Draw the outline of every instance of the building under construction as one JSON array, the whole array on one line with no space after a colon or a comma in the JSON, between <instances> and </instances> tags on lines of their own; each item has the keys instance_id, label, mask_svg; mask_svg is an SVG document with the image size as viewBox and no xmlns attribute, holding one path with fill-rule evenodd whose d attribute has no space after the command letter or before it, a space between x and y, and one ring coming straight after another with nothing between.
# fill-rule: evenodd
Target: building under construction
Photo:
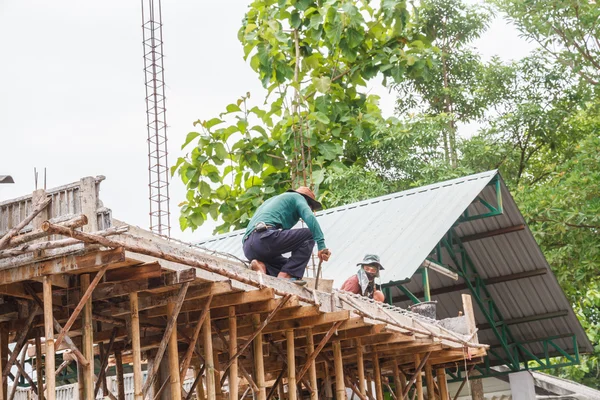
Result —
<instances>
[{"instance_id":1,"label":"building under construction","mask_svg":"<svg viewBox=\"0 0 600 400\"><path fill-rule=\"evenodd\" d=\"M532 282L539 298L558 288L553 301L544 305L544 313L530 305L532 316L510 317L495 290L488 290L491 278L459 248L462 242L515 234L525 235L521 247L529 246L530 231L523 225L520 229L497 225L518 211L496 171L484 174L340 209L326 210L318 214L334 256L324 278L352 274L357 258L367 251L379 251L384 259L404 260L392 266L384 288L392 304L380 304L345 292L304 287L251 271L237 254L242 249L239 232L194 245L169 240L112 218L111 211L100 200L101 177L89 177L75 183L0 203L0 356L3 379L0 399L13 399L19 387L26 387L31 398L56 399L56 385L77 382L77 391L70 398L157 399L306 399L355 397L362 400L403 399L449 399L448 381L461 380L463 387L467 376L494 374L494 365L509 364L509 373L529 368L530 360L548 368L550 356L562 355L575 364L580 350L588 351L591 347L550 271L540 272L548 264L532 265L504 280L501 268L495 279L501 284L540 278L540 283ZM393 212L375 217L393 223L398 231L368 231L381 247L365 249L360 237L347 237L339 213L395 204L394 199L409 199L440 215L436 225ZM133 394L125 394L124 374L133 371ZM425 314L438 295L438 320ZM552 336L536 337L535 324L539 324ZM118 385L108 388L107 377L114 376ZM420 242L407 251L411 238ZM404 308L413 302L413 312ZM508 209L503 211L502 194Z\"/></svg>"}]
</instances>

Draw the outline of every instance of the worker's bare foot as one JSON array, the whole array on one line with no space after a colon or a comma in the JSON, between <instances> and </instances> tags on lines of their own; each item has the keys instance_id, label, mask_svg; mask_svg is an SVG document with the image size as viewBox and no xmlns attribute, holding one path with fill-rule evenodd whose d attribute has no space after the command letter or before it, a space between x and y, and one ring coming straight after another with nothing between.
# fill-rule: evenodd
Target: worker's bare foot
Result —
<instances>
[{"instance_id":1,"label":"worker's bare foot","mask_svg":"<svg viewBox=\"0 0 600 400\"><path fill-rule=\"evenodd\" d=\"M299 278L294 277L289 274L285 272L280 272L277 276L278 278L285 279L294 283L300 286L305 286L307 282Z\"/></svg>"},{"instance_id":2,"label":"worker's bare foot","mask_svg":"<svg viewBox=\"0 0 600 400\"><path fill-rule=\"evenodd\" d=\"M262 262L258 260L252 260L250 264L250 268L254 271L260 272L264 274L266 274L266 265Z\"/></svg>"},{"instance_id":3,"label":"worker's bare foot","mask_svg":"<svg viewBox=\"0 0 600 400\"><path fill-rule=\"evenodd\" d=\"M279 278L289 279L293 277L289 274L285 272L278 272L280 273L276 276Z\"/></svg>"}]
</instances>

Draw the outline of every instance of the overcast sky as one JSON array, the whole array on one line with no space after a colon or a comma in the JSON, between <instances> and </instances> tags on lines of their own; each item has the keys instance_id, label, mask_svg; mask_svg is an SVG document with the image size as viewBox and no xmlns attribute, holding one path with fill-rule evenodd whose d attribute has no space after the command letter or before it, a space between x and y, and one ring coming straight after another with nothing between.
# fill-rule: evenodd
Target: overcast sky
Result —
<instances>
[{"instance_id":1,"label":"overcast sky","mask_svg":"<svg viewBox=\"0 0 600 400\"><path fill-rule=\"evenodd\" d=\"M58 1L0 0L0 139L0 174L11 174L17 184L0 186L0 201L30 193L34 188L33 169L43 170L46 166L48 188L76 181L85 176L105 175L107 179L101 184L101 198L106 206L113 210L114 217L148 229L148 183L144 79L142 54L140 1L106 0L93 2L80 0ZM223 0L165 1L163 7L168 134L170 163L182 154L180 147L195 120L216 117L227 105L249 90L256 100L264 93L256 76L242 58L243 52L237 38L237 31L249 1ZM519 38L516 30L499 18L476 44L486 59L495 54L506 60L524 57L534 47ZM183 184L175 176L171 188L172 236L187 240L195 240L210 235L214 224L208 224L195 232L179 230L177 205L185 196ZM383 96L382 107L387 114L393 111L393 97L383 88L374 87L373 91Z\"/></svg>"}]
</instances>

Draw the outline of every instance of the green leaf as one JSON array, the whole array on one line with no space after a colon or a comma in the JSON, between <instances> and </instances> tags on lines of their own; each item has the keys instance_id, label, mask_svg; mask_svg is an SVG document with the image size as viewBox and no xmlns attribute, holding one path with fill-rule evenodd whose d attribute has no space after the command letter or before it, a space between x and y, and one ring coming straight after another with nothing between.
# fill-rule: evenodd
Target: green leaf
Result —
<instances>
[{"instance_id":1,"label":"green leaf","mask_svg":"<svg viewBox=\"0 0 600 400\"><path fill-rule=\"evenodd\" d=\"M204 124L205 129L209 129L216 125L217 125L224 122L224 121L218 118L212 118Z\"/></svg>"},{"instance_id":2,"label":"green leaf","mask_svg":"<svg viewBox=\"0 0 600 400\"><path fill-rule=\"evenodd\" d=\"M203 181L200 181L199 186L199 190L202 197L207 198L211 197L212 190L209 184Z\"/></svg>"},{"instance_id":3,"label":"green leaf","mask_svg":"<svg viewBox=\"0 0 600 400\"><path fill-rule=\"evenodd\" d=\"M332 160L336 158L340 155L338 152L338 148L335 143L325 142L318 144L318 146L319 152L324 156L326 160Z\"/></svg>"},{"instance_id":4,"label":"green leaf","mask_svg":"<svg viewBox=\"0 0 600 400\"><path fill-rule=\"evenodd\" d=\"M189 132L184 143L181 147L181 149L184 149L191 141L200 136L200 133L196 132Z\"/></svg>"},{"instance_id":5,"label":"green leaf","mask_svg":"<svg viewBox=\"0 0 600 400\"><path fill-rule=\"evenodd\" d=\"M322 93L326 93L329 91L331 83L331 78L327 76L322 76L324 77L314 77L313 76L312 81L314 85L317 90L318 91Z\"/></svg>"},{"instance_id":6,"label":"green leaf","mask_svg":"<svg viewBox=\"0 0 600 400\"><path fill-rule=\"evenodd\" d=\"M330 123L330 119L322 112L314 112L316 113L311 113L311 117L324 124L328 124Z\"/></svg>"},{"instance_id":7,"label":"green leaf","mask_svg":"<svg viewBox=\"0 0 600 400\"><path fill-rule=\"evenodd\" d=\"M232 103L232 104L227 105L226 109L227 113L240 112L241 110L241 108L236 104Z\"/></svg>"},{"instance_id":8,"label":"green leaf","mask_svg":"<svg viewBox=\"0 0 600 400\"><path fill-rule=\"evenodd\" d=\"M260 186L263 184L263 180L259 177L255 176L252 176L246 180L244 185L246 189L248 189L254 186Z\"/></svg>"},{"instance_id":9,"label":"green leaf","mask_svg":"<svg viewBox=\"0 0 600 400\"><path fill-rule=\"evenodd\" d=\"M216 142L214 150L215 150L215 154L219 159L224 160L228 157L228 153L223 143L219 142Z\"/></svg>"}]
</instances>

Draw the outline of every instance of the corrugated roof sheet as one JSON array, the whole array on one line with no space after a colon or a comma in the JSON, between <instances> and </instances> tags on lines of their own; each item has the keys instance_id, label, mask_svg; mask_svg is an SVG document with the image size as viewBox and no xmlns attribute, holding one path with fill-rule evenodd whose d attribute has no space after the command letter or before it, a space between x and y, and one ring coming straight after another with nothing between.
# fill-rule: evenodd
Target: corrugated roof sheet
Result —
<instances>
[{"instance_id":1,"label":"corrugated roof sheet","mask_svg":"<svg viewBox=\"0 0 600 400\"><path fill-rule=\"evenodd\" d=\"M339 287L344 280L356 271L356 264L366 252L380 254L385 269L382 273L381 282L400 281L412 277L423 261L465 210L480 211L480 204L473 202L478 195L493 205L496 191L489 184L499 172L489 171L482 173L405 191L319 212L317 217L324 232L326 241L333 254L331 260L323 265L323 277L334 280L334 287ZM498 306L505 320L553 313L565 315L538 321L512 324L509 328L516 340L525 341L543 337L576 334L580 352L591 352L592 347L534 238L526 226L524 230L467 242L465 246L478 272L484 279L534 271L537 275L515 280L487 285L492 297ZM462 237L526 223L505 185L501 180L501 188L504 211L502 215L460 223L455 230ZM242 230L200 241L199 246L245 258L241 246ZM456 289L450 292L433 295L432 299L438 301L438 318L455 317L462 308L461 294L469 291ZM433 272L429 275L431 291L450 289L461 283ZM497 345L498 340L489 329L481 329L478 334L481 343ZM410 303L396 287L392 292L397 305L407 307ZM423 291L420 277L404 285L414 293ZM559 339L562 348L573 354L574 346L570 339ZM543 349L537 344L527 345L534 354L543 355ZM479 325L487 321L476 306L476 320Z\"/></svg>"}]
</instances>

